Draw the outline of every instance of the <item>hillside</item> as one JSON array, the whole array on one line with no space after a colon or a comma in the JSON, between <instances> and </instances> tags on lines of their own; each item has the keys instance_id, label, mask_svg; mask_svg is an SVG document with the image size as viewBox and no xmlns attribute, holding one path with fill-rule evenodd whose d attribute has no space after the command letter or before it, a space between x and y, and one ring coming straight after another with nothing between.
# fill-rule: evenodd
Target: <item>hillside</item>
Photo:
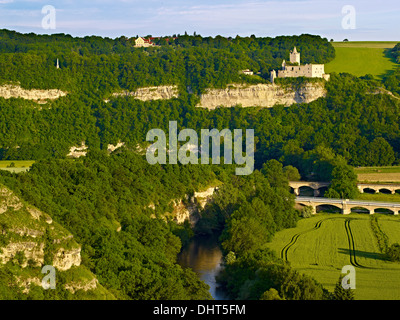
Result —
<instances>
[{"instance_id":1,"label":"hillside","mask_svg":"<svg viewBox=\"0 0 400 320\"><path fill-rule=\"evenodd\" d=\"M23 294L32 299L54 298L69 299L114 299L113 295L101 286L94 274L81 264L81 247L75 240L71 233L57 223L47 214L31 205L27 204L6 187L0 184L0 224L1 228L0 243L0 270L0 299L10 299L23 298ZM44 276L41 271L46 264L54 267L56 271L56 289L37 290L41 289Z\"/></svg>"},{"instance_id":2,"label":"hillside","mask_svg":"<svg viewBox=\"0 0 400 320\"><path fill-rule=\"evenodd\" d=\"M336 55L334 60L326 64L325 69L326 74L334 72L338 73L345 72L358 76L363 76L370 74L376 77L381 78L390 71L395 70L398 66L390 56L388 50L393 48L398 42L334 42L333 45L335 49Z\"/></svg>"}]
</instances>

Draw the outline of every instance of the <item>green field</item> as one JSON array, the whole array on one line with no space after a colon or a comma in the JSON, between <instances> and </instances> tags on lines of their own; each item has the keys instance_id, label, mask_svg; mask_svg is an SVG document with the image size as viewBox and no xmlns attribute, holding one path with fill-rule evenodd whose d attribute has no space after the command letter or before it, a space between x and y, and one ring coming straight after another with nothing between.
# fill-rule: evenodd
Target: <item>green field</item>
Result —
<instances>
[{"instance_id":1,"label":"green field","mask_svg":"<svg viewBox=\"0 0 400 320\"><path fill-rule=\"evenodd\" d=\"M7 171L19 173L20 172L24 172L30 169L30 168L35 161L31 160L1 160L0 163L0 170L7 170Z\"/></svg>"},{"instance_id":2,"label":"green field","mask_svg":"<svg viewBox=\"0 0 400 320\"><path fill-rule=\"evenodd\" d=\"M353 213L345 216L341 214L320 213L310 218L301 220L296 228L288 229L278 232L269 246L279 255L291 263L292 267L301 272L312 276L332 293L341 273L342 268L346 265L355 265L356 279L355 300L385 300L400 299L400 263L392 262L385 260L379 249L376 238L372 230L370 222L370 215ZM391 215L375 214L378 218L378 223L381 229L389 238L389 244L396 242L400 243L400 217Z\"/></svg>"},{"instance_id":3,"label":"green field","mask_svg":"<svg viewBox=\"0 0 400 320\"><path fill-rule=\"evenodd\" d=\"M379 78L389 71L396 69L399 66L387 56L387 50L394 47L398 42L334 42L333 45L336 51L336 58L325 66L325 72L329 74L333 72L340 73L350 73L356 76L362 76L369 74Z\"/></svg>"}]
</instances>

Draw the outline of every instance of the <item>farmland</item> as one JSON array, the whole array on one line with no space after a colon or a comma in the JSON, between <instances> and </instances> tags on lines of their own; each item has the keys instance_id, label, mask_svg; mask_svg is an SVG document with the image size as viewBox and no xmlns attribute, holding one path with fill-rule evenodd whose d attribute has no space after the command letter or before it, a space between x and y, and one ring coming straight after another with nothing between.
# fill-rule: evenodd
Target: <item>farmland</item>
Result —
<instances>
[{"instance_id":1,"label":"farmland","mask_svg":"<svg viewBox=\"0 0 400 320\"><path fill-rule=\"evenodd\" d=\"M354 169L357 176L359 182L364 182L387 183L400 183L400 166L384 166L382 167L360 167Z\"/></svg>"},{"instance_id":2,"label":"farmland","mask_svg":"<svg viewBox=\"0 0 400 320\"><path fill-rule=\"evenodd\" d=\"M1 161L0 162L0 170L4 170L17 173L22 172L29 170L29 169L35 161L25 160L12 160L14 161L7 160L3 160Z\"/></svg>"},{"instance_id":3,"label":"farmland","mask_svg":"<svg viewBox=\"0 0 400 320\"><path fill-rule=\"evenodd\" d=\"M336 52L336 58L325 66L325 72L330 73L334 72L339 73L349 73L358 76L364 76L369 73L375 77L379 78L389 71L394 70L399 66L389 57L387 51L395 46L397 42L334 42L333 45Z\"/></svg>"},{"instance_id":4,"label":"farmland","mask_svg":"<svg viewBox=\"0 0 400 320\"><path fill-rule=\"evenodd\" d=\"M379 248L376 236L371 227L371 219L369 215L353 213L345 216L340 214L324 213L320 213L310 218L300 220L296 228L288 229L278 232L268 246L284 259L290 262L295 269L301 272L312 276L326 288L332 292L339 278L342 268L346 265L354 265L356 272L356 280L355 299L360 300L373 299L382 300L400 299L400 263L387 261ZM392 215L375 214L380 228L389 237L389 243L400 243L400 218Z\"/></svg>"}]
</instances>

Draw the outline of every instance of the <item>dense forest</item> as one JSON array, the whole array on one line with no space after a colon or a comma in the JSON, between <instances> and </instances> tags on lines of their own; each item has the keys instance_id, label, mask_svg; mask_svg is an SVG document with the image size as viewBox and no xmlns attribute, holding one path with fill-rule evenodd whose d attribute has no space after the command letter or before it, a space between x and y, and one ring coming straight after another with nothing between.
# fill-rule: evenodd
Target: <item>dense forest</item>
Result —
<instances>
[{"instance_id":1,"label":"dense forest","mask_svg":"<svg viewBox=\"0 0 400 320\"><path fill-rule=\"evenodd\" d=\"M82 264L95 274L102 285L119 299L211 299L206 285L189 269L183 269L175 262L178 252L194 233L219 232L226 265L218 280L233 299L336 299L315 281L293 270L263 245L279 230L295 226L302 214L293 208L294 199L288 188L288 180L295 178L333 181L327 197L348 197L354 190L343 188L342 179L354 180L353 166L378 166L400 164L400 72L396 71L380 81L368 75L359 78L348 74L332 74L330 81L325 83L327 95L313 102L289 107L277 106L273 108L218 108L212 111L195 107L206 87L222 88L231 83L267 83L270 70L278 68L295 45L301 53L303 63L327 63L335 57L335 51L329 41L318 36L307 35L270 38L240 37L235 38L190 36L165 37L154 40L158 47L135 48L133 39L123 37L115 39L93 37L75 38L65 34L47 35L24 34L0 29L0 84L18 84L27 89L58 89L68 92L66 96L39 106L35 101L0 98L0 160L38 160L26 174L16 174L0 171L0 181L18 194L21 198L51 215L53 219L70 231L82 246ZM200 133L200 129L254 129L256 170L251 176L239 177L234 175L234 167L227 165L149 165L137 149L146 146L146 134L150 129L159 128L167 132L169 121L177 121L178 129L191 128ZM171 200L181 199L215 180L222 182L222 186L194 229L165 219L164 213L171 211ZM168 100L141 101L132 97L109 97L115 92L153 85L178 85L179 97ZM71 146L80 145L83 140L90 149L86 157L70 160L66 156ZM126 146L110 154L106 150L108 144L115 144L121 140ZM243 76L239 71L248 68L254 71L254 76ZM398 44L391 52L398 60ZM295 85L307 79L299 79L288 85ZM55 66L59 58L60 70Z\"/></svg>"}]
</instances>

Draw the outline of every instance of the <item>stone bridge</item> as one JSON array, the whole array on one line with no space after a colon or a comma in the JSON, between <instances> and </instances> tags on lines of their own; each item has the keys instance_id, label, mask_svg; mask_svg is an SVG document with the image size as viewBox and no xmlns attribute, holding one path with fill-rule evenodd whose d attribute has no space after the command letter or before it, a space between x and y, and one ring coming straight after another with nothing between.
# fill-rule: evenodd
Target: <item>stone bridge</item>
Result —
<instances>
[{"instance_id":1,"label":"stone bridge","mask_svg":"<svg viewBox=\"0 0 400 320\"><path fill-rule=\"evenodd\" d=\"M388 193L395 194L397 190L400 194L400 184L389 184L367 183L358 183L357 186L360 192L363 193L367 190L371 190L375 193ZM319 182L297 181L289 181L289 186L293 189L296 196L300 196L300 188L304 187L308 187L314 190L314 197L320 196L320 188L327 188L330 184L330 182Z\"/></svg>"},{"instance_id":2,"label":"stone bridge","mask_svg":"<svg viewBox=\"0 0 400 320\"><path fill-rule=\"evenodd\" d=\"M397 190L398 191L400 192L400 184L383 184L363 183L358 183L357 186L360 192L363 193L368 189L372 190L376 193L388 193L395 194Z\"/></svg>"},{"instance_id":3,"label":"stone bridge","mask_svg":"<svg viewBox=\"0 0 400 320\"><path fill-rule=\"evenodd\" d=\"M301 195L300 194L300 188L302 187L306 187L310 188L314 190L314 197L316 197L320 195L320 189L324 187L328 187L330 184L330 182L317 182L299 181L289 181L289 185L292 189L293 187L294 193L297 196Z\"/></svg>"},{"instance_id":4,"label":"stone bridge","mask_svg":"<svg viewBox=\"0 0 400 320\"><path fill-rule=\"evenodd\" d=\"M376 209L388 209L393 212L394 215L398 215L400 208L400 203L382 202L365 201L359 200L340 199L336 199L317 197L296 197L296 203L305 206L311 206L313 209L313 214L317 214L317 207L323 205L329 205L334 206L340 209L343 214L350 214L352 208L361 208L367 210L370 214L374 214Z\"/></svg>"}]
</instances>

